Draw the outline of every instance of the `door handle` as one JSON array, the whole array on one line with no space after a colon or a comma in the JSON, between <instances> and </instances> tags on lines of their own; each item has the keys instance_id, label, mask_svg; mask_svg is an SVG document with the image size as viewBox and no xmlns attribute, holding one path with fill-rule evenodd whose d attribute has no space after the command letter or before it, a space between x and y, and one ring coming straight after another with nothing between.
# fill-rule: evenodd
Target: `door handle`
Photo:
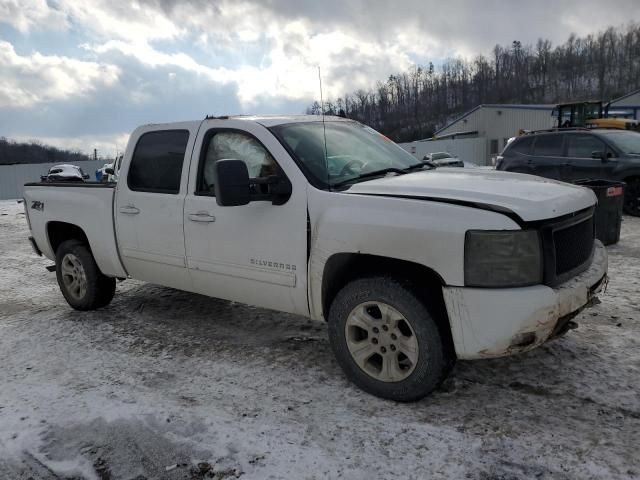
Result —
<instances>
[{"instance_id":1,"label":"door handle","mask_svg":"<svg viewBox=\"0 0 640 480\"><path fill-rule=\"evenodd\" d=\"M125 205L127 206L120 207L119 211L124 214L131 215L136 215L140 213L139 209L132 205Z\"/></svg>"},{"instance_id":2,"label":"door handle","mask_svg":"<svg viewBox=\"0 0 640 480\"><path fill-rule=\"evenodd\" d=\"M209 222L207 223L215 222L216 218L213 216L207 213L207 212L202 211L200 212L188 214L189 221L190 220L196 222Z\"/></svg>"}]
</instances>

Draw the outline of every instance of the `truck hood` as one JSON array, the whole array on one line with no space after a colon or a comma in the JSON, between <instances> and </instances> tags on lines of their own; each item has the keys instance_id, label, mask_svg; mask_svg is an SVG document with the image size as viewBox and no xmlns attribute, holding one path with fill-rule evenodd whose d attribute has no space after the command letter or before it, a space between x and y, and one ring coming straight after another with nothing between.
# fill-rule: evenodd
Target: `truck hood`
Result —
<instances>
[{"instance_id":1,"label":"truck hood","mask_svg":"<svg viewBox=\"0 0 640 480\"><path fill-rule=\"evenodd\" d=\"M441 168L434 170L420 171L403 175L391 176L365 181L352 185L345 193L411 198L457 203L515 213L522 221L535 221L553 218L572 213L592 206L597 202L593 192L586 188L536 176L498 171L491 171L479 169Z\"/></svg>"}]
</instances>

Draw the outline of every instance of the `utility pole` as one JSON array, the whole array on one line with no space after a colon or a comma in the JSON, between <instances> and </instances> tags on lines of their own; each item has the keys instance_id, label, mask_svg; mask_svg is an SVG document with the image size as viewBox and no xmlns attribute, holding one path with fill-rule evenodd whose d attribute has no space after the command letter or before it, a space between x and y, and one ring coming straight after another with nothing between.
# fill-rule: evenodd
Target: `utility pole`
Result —
<instances>
[{"instance_id":1,"label":"utility pole","mask_svg":"<svg viewBox=\"0 0 640 480\"><path fill-rule=\"evenodd\" d=\"M98 158L97 155L97 149L94 148L94 159L96 162Z\"/></svg>"}]
</instances>

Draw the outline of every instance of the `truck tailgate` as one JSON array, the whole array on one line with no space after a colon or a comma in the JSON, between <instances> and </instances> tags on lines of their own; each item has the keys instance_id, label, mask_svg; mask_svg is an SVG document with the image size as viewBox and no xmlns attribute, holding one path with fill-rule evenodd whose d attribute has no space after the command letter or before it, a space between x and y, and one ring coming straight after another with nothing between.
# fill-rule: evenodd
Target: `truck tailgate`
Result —
<instances>
[{"instance_id":1,"label":"truck tailgate","mask_svg":"<svg viewBox=\"0 0 640 480\"><path fill-rule=\"evenodd\" d=\"M55 253L52 248L47 229L51 222L62 222L77 226L84 232L88 240L91 251L100 270L106 275L118 277L126 277L126 272L120 260L116 240L113 217L115 186L111 184L89 183L72 184L68 183L30 183L25 185L24 195L25 207L28 212L32 233L38 246L47 258L55 260Z\"/></svg>"}]
</instances>

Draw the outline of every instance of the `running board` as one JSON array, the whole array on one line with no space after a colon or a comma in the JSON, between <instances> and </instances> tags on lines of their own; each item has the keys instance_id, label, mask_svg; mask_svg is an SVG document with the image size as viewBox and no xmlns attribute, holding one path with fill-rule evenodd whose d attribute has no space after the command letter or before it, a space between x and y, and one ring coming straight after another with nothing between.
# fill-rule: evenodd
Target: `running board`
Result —
<instances>
[{"instance_id":1,"label":"running board","mask_svg":"<svg viewBox=\"0 0 640 480\"><path fill-rule=\"evenodd\" d=\"M55 272L56 270L56 265L49 265L51 266L47 266L46 269L47 270L50 272Z\"/></svg>"}]
</instances>

